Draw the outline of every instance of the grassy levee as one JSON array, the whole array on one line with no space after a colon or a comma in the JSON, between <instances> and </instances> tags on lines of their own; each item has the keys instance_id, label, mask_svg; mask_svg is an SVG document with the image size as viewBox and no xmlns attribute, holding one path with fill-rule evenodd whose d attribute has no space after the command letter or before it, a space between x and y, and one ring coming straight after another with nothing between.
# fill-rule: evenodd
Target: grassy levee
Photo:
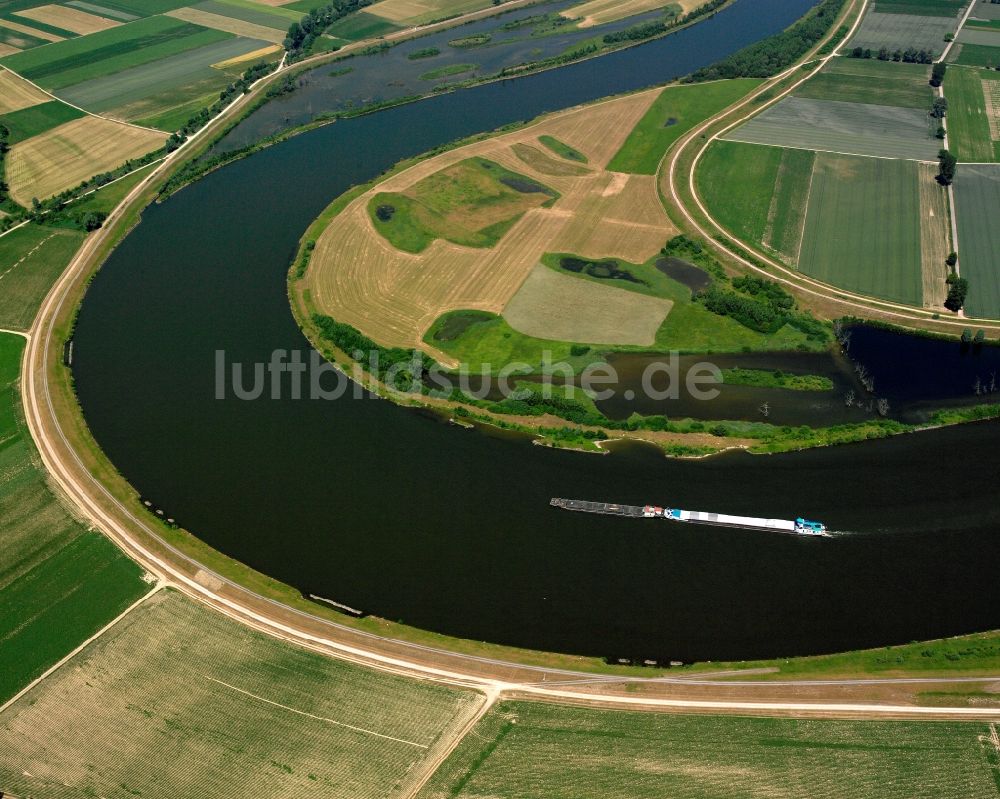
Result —
<instances>
[{"instance_id":1,"label":"grassy levee","mask_svg":"<svg viewBox=\"0 0 1000 799\"><path fill-rule=\"evenodd\" d=\"M183 796L189 799L264 796L359 799L403 796L478 709L483 697L477 693L399 676L328 658L259 633L167 589L155 594L0 715L0 784L17 795L67 799L88 796Z\"/></svg>"},{"instance_id":2,"label":"grassy levee","mask_svg":"<svg viewBox=\"0 0 1000 799\"><path fill-rule=\"evenodd\" d=\"M0 333L0 543L0 647L5 665L0 671L0 703L4 702L134 602L148 588L142 579L142 570L103 536L90 531L69 515L54 496L36 464L37 456L19 414L17 379L25 341L19 336Z\"/></svg>"},{"instance_id":3,"label":"grassy levee","mask_svg":"<svg viewBox=\"0 0 1000 799\"><path fill-rule=\"evenodd\" d=\"M666 87L629 136L625 143L608 165L610 171L654 175L663 156L675 142L695 125L712 116L743 97L761 83L756 79L738 79L697 84Z\"/></svg>"},{"instance_id":4,"label":"grassy levee","mask_svg":"<svg viewBox=\"0 0 1000 799\"><path fill-rule=\"evenodd\" d=\"M423 799L507 799L542 796L548 799L658 799L664 795L684 799L782 799L794 797L909 799L918 795L950 799L994 795L998 773L995 751L978 737L990 733L984 722L857 721L667 715L569 707L508 700L493 707L449 757L417 797Z\"/></svg>"}]
</instances>

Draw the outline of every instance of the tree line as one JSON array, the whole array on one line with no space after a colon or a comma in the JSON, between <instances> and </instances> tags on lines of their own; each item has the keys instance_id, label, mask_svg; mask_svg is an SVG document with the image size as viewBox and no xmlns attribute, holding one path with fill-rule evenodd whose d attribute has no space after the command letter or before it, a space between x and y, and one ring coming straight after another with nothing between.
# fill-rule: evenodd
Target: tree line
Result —
<instances>
[{"instance_id":1,"label":"tree line","mask_svg":"<svg viewBox=\"0 0 1000 799\"><path fill-rule=\"evenodd\" d=\"M332 24L347 15L371 4L372 0L332 0L332 2L311 11L297 22L293 22L289 27L283 44L288 54L288 61L291 62L302 57L310 51L316 39Z\"/></svg>"},{"instance_id":2,"label":"tree line","mask_svg":"<svg viewBox=\"0 0 1000 799\"><path fill-rule=\"evenodd\" d=\"M923 49L908 48L904 50L898 49L891 51L884 46L877 51L857 46L850 51L850 57L860 59L870 59L875 58L881 61L890 61L907 63L930 64L934 62L935 54L931 51Z\"/></svg>"}]
</instances>

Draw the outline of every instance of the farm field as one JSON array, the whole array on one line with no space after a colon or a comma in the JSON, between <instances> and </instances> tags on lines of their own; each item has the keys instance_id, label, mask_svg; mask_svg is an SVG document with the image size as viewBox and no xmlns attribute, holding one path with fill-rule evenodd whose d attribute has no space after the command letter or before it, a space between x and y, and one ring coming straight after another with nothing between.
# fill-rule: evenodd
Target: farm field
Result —
<instances>
[{"instance_id":1,"label":"farm field","mask_svg":"<svg viewBox=\"0 0 1000 799\"><path fill-rule=\"evenodd\" d=\"M141 579L142 571L102 536L87 531L69 515L49 492L44 476L34 467L32 442L19 423L18 395L15 390L24 343L21 337L0 333L0 525L5 539L0 562L0 648L4 653L5 668L0 671L0 704L122 611L149 588Z\"/></svg>"},{"instance_id":2,"label":"farm field","mask_svg":"<svg viewBox=\"0 0 1000 799\"><path fill-rule=\"evenodd\" d=\"M45 198L76 185L98 173L115 168L129 159L142 156L163 146L164 136L161 132L133 127L98 117L85 117L67 123L12 147L7 157L7 174L11 195L20 205L29 206L33 197Z\"/></svg>"},{"instance_id":3,"label":"farm field","mask_svg":"<svg viewBox=\"0 0 1000 799\"><path fill-rule=\"evenodd\" d=\"M6 57L2 61L3 65L51 92L85 81L228 39L233 35L167 17L157 16L144 19L84 37L76 38Z\"/></svg>"},{"instance_id":4,"label":"farm field","mask_svg":"<svg viewBox=\"0 0 1000 799\"><path fill-rule=\"evenodd\" d=\"M85 116L84 112L59 101L48 101L9 113L5 114L2 121L9 131L8 143L12 145L45 132L66 122Z\"/></svg>"},{"instance_id":5,"label":"farm field","mask_svg":"<svg viewBox=\"0 0 1000 799\"><path fill-rule=\"evenodd\" d=\"M134 121L154 117L179 105L190 105L192 101L200 101L204 107L217 99L218 93L252 62L241 63L231 72L213 66L263 49L268 43L259 40L240 38L232 38L108 75L81 82L60 90L59 95L67 101L93 112L128 121Z\"/></svg>"},{"instance_id":6,"label":"farm field","mask_svg":"<svg viewBox=\"0 0 1000 799\"><path fill-rule=\"evenodd\" d=\"M925 307L942 308L947 295L946 280L949 270L945 262L951 250L950 224L947 192L940 187L936 180L937 168L931 164L918 164L921 242L920 246L923 283L923 303Z\"/></svg>"},{"instance_id":7,"label":"farm field","mask_svg":"<svg viewBox=\"0 0 1000 799\"><path fill-rule=\"evenodd\" d=\"M874 9L879 12L890 13L919 14L954 17L966 6L968 0L875 0Z\"/></svg>"},{"instance_id":8,"label":"farm field","mask_svg":"<svg viewBox=\"0 0 1000 799\"><path fill-rule=\"evenodd\" d=\"M930 109L933 99L933 93L929 83L930 66L924 65L880 61L876 59L859 59L843 57L832 59L824 69L794 90L794 97L926 109Z\"/></svg>"},{"instance_id":9,"label":"farm field","mask_svg":"<svg viewBox=\"0 0 1000 799\"><path fill-rule=\"evenodd\" d=\"M265 25L191 7L186 7L167 12L167 16L207 28L225 32L241 37L279 44L284 40L286 31L278 28Z\"/></svg>"},{"instance_id":10,"label":"farm field","mask_svg":"<svg viewBox=\"0 0 1000 799\"><path fill-rule=\"evenodd\" d=\"M547 799L598 797L605 799L657 799L667 796L683 799L790 799L807 796L816 799L911 799L918 796L952 799L992 796L995 791L994 770L981 737L990 733L986 723L809 720L671 715L598 710L523 702L503 702L494 707L449 757L417 797L421 799L509 799L543 796Z\"/></svg>"},{"instance_id":11,"label":"farm field","mask_svg":"<svg viewBox=\"0 0 1000 799\"><path fill-rule=\"evenodd\" d=\"M1000 47L991 47L968 44L964 45L958 44L949 53L948 62L966 66L993 68L1000 65Z\"/></svg>"},{"instance_id":12,"label":"farm field","mask_svg":"<svg viewBox=\"0 0 1000 799\"><path fill-rule=\"evenodd\" d=\"M933 137L929 113L919 109L792 97L781 101L724 136L728 140L857 155L924 160L936 160L941 143Z\"/></svg>"},{"instance_id":13,"label":"farm field","mask_svg":"<svg viewBox=\"0 0 1000 799\"><path fill-rule=\"evenodd\" d=\"M327 29L327 34L346 41L354 41L362 39L378 37L402 29L403 25L398 25L382 17L369 13L372 7L370 6L364 10L353 13L337 21Z\"/></svg>"},{"instance_id":14,"label":"farm field","mask_svg":"<svg viewBox=\"0 0 1000 799\"><path fill-rule=\"evenodd\" d=\"M608 165L610 171L650 175L655 173L662 157L673 143L698 123L722 110L751 92L761 81L754 79L736 79L700 84L667 87L663 90L648 111L634 128L622 146Z\"/></svg>"},{"instance_id":15,"label":"farm field","mask_svg":"<svg viewBox=\"0 0 1000 799\"><path fill-rule=\"evenodd\" d=\"M827 283L859 293L920 306L923 299L920 201L917 163L905 161L849 157L820 153L816 157L798 267L800 271ZM947 219L941 219L939 234L947 239Z\"/></svg>"},{"instance_id":16,"label":"farm field","mask_svg":"<svg viewBox=\"0 0 1000 799\"><path fill-rule=\"evenodd\" d=\"M968 44L982 46L996 47L1000 46L1000 29L981 29L965 27L959 33L956 38L957 42L964 45Z\"/></svg>"},{"instance_id":17,"label":"farm field","mask_svg":"<svg viewBox=\"0 0 1000 799\"><path fill-rule=\"evenodd\" d=\"M587 0L561 12L562 16L571 19L580 19L578 26L584 28L600 25L659 8L674 5L679 13L686 13L699 5L698 0L684 0L678 3L671 3L664 0Z\"/></svg>"},{"instance_id":18,"label":"farm field","mask_svg":"<svg viewBox=\"0 0 1000 799\"><path fill-rule=\"evenodd\" d=\"M942 53L945 46L944 35L957 31L958 23L958 16L934 16L923 14L901 13L883 13L877 9L868 12L855 34L846 46L852 48L858 46L875 50L885 47L891 50L912 48L928 50L938 56Z\"/></svg>"},{"instance_id":19,"label":"farm field","mask_svg":"<svg viewBox=\"0 0 1000 799\"><path fill-rule=\"evenodd\" d=\"M698 189L712 215L739 238L755 244L762 244L780 255L788 262L794 264L797 258L808 199L815 155L812 151L779 148L725 141L718 141L712 145L703 157L696 175Z\"/></svg>"},{"instance_id":20,"label":"farm field","mask_svg":"<svg viewBox=\"0 0 1000 799\"><path fill-rule=\"evenodd\" d=\"M80 35L85 35L121 25L121 21L97 15L78 9L56 4L47 4L17 11L17 16Z\"/></svg>"},{"instance_id":21,"label":"farm field","mask_svg":"<svg viewBox=\"0 0 1000 799\"><path fill-rule=\"evenodd\" d=\"M476 11L490 6L491 0L381 0L365 9L364 13L381 18L401 27L416 26Z\"/></svg>"},{"instance_id":22,"label":"farm field","mask_svg":"<svg viewBox=\"0 0 1000 799\"><path fill-rule=\"evenodd\" d=\"M303 285L308 289L316 311L352 325L385 346L420 346L425 332L444 312L469 309L500 313L545 252L574 252L587 257L614 256L641 263L657 252L674 230L657 200L653 177L616 175L603 168L658 94L653 90L552 116L531 126L441 154L394 175L350 201L318 238ZM471 158L486 159L551 188L561 196L550 208L536 202L492 248L470 248L437 239L418 255L399 251L378 233L368 211L374 196L383 194L404 195L423 180ZM515 144L527 145L542 153L541 135L550 135L588 157L587 174L558 176L535 171L512 150Z\"/></svg>"},{"instance_id":23,"label":"farm field","mask_svg":"<svg viewBox=\"0 0 1000 799\"><path fill-rule=\"evenodd\" d=\"M984 85L995 86L1000 85L1000 76L994 78L990 72L973 69L952 67L946 73L944 87L945 95L949 103L947 121L950 148L960 161L977 162L991 162L996 160L994 139L1000 139L997 129L1000 107L995 107L990 102L991 115L987 110Z\"/></svg>"},{"instance_id":24,"label":"farm field","mask_svg":"<svg viewBox=\"0 0 1000 799\"><path fill-rule=\"evenodd\" d=\"M365 798L400 796L419 777L426 762L456 734L482 700L478 695L390 675L327 658L262 635L165 589L154 595L76 657L0 715L0 784L20 796L74 797L183 796L190 799L256 796Z\"/></svg>"},{"instance_id":25,"label":"farm field","mask_svg":"<svg viewBox=\"0 0 1000 799\"><path fill-rule=\"evenodd\" d=\"M655 334L671 309L672 302L577 278L540 264L535 267L504 309L503 316L510 326L519 332L532 337L582 343L649 346L655 342Z\"/></svg>"},{"instance_id":26,"label":"farm field","mask_svg":"<svg viewBox=\"0 0 1000 799\"><path fill-rule=\"evenodd\" d=\"M82 232L49 228L32 223L4 235L0 240L0 321L0 327L26 331L31 325L42 299L79 247L84 237Z\"/></svg>"},{"instance_id":27,"label":"farm field","mask_svg":"<svg viewBox=\"0 0 1000 799\"><path fill-rule=\"evenodd\" d=\"M21 78L8 70L0 68L0 112L4 115L36 105L50 101L50 97L29 82Z\"/></svg>"},{"instance_id":28,"label":"farm field","mask_svg":"<svg viewBox=\"0 0 1000 799\"><path fill-rule=\"evenodd\" d=\"M959 168L954 184L961 275L969 280L969 291L965 307L967 315L1000 319L1000 270L997 266L997 254L1000 250L1000 230L995 222L1000 209L1000 165L964 165Z\"/></svg>"}]
</instances>

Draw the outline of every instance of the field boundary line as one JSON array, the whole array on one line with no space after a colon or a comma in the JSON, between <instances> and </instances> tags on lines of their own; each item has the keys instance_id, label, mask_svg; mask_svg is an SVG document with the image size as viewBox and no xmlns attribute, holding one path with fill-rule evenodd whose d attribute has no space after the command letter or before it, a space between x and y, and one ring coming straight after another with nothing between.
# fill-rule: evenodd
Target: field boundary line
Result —
<instances>
[{"instance_id":1,"label":"field boundary line","mask_svg":"<svg viewBox=\"0 0 1000 799\"><path fill-rule=\"evenodd\" d=\"M89 645L115 626L124 618L154 595L165 587L165 583L158 580L154 587L99 630L50 667L38 677L33 680L12 697L0 706L0 715L4 712L27 693L73 658Z\"/></svg>"},{"instance_id":2,"label":"field boundary line","mask_svg":"<svg viewBox=\"0 0 1000 799\"><path fill-rule=\"evenodd\" d=\"M932 164L937 162L933 159L923 159L901 156L888 156L854 153L822 148L757 142L733 137L718 137L718 141L724 141L784 149L789 149L848 156L862 158L897 161L909 161Z\"/></svg>"},{"instance_id":3,"label":"field boundary line","mask_svg":"<svg viewBox=\"0 0 1000 799\"><path fill-rule=\"evenodd\" d=\"M10 329L0 328L0 334L7 334L21 336L26 340L30 340L31 336L29 332L14 330Z\"/></svg>"},{"instance_id":4,"label":"field boundary line","mask_svg":"<svg viewBox=\"0 0 1000 799\"><path fill-rule=\"evenodd\" d=\"M0 280L3 280L6 276L34 254L39 249L47 242L57 235L56 231L52 231L44 238L40 241L30 250L22 256L19 260L2 272L0 272Z\"/></svg>"},{"instance_id":5,"label":"field boundary line","mask_svg":"<svg viewBox=\"0 0 1000 799\"><path fill-rule=\"evenodd\" d=\"M203 675L205 679L218 684L224 687L263 703L271 705L296 714L344 728L360 733L424 749L430 749L428 745L376 732L371 730L302 711L265 698L207 675Z\"/></svg>"},{"instance_id":6,"label":"field boundary line","mask_svg":"<svg viewBox=\"0 0 1000 799\"><path fill-rule=\"evenodd\" d=\"M964 14L961 18L951 41L947 42L945 47L938 61L944 62L953 47L957 42L958 36L962 29L966 24L976 4L976 0L971 0L968 5Z\"/></svg>"},{"instance_id":7,"label":"field boundary line","mask_svg":"<svg viewBox=\"0 0 1000 799\"><path fill-rule=\"evenodd\" d=\"M124 125L134 128L150 132L159 133L169 136L171 132L144 126L116 119L92 112L55 95L17 72L5 66L4 69L32 86L53 99L71 107L89 116Z\"/></svg>"},{"instance_id":8,"label":"field boundary line","mask_svg":"<svg viewBox=\"0 0 1000 799\"><path fill-rule=\"evenodd\" d=\"M795 270L800 272L801 257L801 253L804 241L804 235L807 227L809 215L809 206L816 168L816 158L814 157L810 173L806 196L804 202L805 207L802 216L802 223L798 231L798 244L795 257Z\"/></svg>"}]
</instances>

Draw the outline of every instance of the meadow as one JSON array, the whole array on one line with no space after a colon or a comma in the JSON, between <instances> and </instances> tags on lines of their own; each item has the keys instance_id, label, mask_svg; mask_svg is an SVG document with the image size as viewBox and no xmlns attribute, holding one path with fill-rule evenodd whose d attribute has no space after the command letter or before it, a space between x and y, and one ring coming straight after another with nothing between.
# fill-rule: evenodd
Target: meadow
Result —
<instances>
[{"instance_id":1,"label":"meadow","mask_svg":"<svg viewBox=\"0 0 1000 799\"><path fill-rule=\"evenodd\" d=\"M761 83L755 79L737 79L709 83L667 87L663 90L644 116L634 127L622 146L606 167L611 171L650 175L655 174L660 161L671 145L694 126L739 100Z\"/></svg>"},{"instance_id":2,"label":"meadow","mask_svg":"<svg viewBox=\"0 0 1000 799\"><path fill-rule=\"evenodd\" d=\"M790 97L782 100L727 134L724 139L729 140L858 155L925 160L935 160L941 143L933 137L928 111L920 109Z\"/></svg>"},{"instance_id":3,"label":"meadow","mask_svg":"<svg viewBox=\"0 0 1000 799\"><path fill-rule=\"evenodd\" d=\"M934 16L956 17L966 4L966 0L875 0L874 9L881 13L895 13L915 15L922 14Z\"/></svg>"},{"instance_id":4,"label":"meadow","mask_svg":"<svg viewBox=\"0 0 1000 799\"><path fill-rule=\"evenodd\" d=\"M960 161L989 162L996 160L983 89L983 77L990 75L977 69L959 68L952 67L946 72L944 89L948 102L947 124L950 149Z\"/></svg>"},{"instance_id":5,"label":"meadow","mask_svg":"<svg viewBox=\"0 0 1000 799\"><path fill-rule=\"evenodd\" d=\"M350 14L337 21L327 29L327 34L342 40L351 41L378 37L401 29L401 27L388 20L370 13L372 6Z\"/></svg>"},{"instance_id":6,"label":"meadow","mask_svg":"<svg viewBox=\"0 0 1000 799\"><path fill-rule=\"evenodd\" d=\"M943 722L806 720L641 713L509 701L496 705L450 756L419 795L419 799L526 799L541 796L551 799L597 797L604 799L652 799L667 796L683 799L865 799L876 796L887 799L990 797L996 791L990 754L979 738L990 733L986 723Z\"/></svg>"},{"instance_id":7,"label":"meadow","mask_svg":"<svg viewBox=\"0 0 1000 799\"><path fill-rule=\"evenodd\" d=\"M955 33L959 22L955 15L947 16L931 15L920 13L900 13L894 9L892 13L884 13L877 4L874 9L868 12L855 34L848 43L848 47L858 46L875 50L885 47L891 50L912 48L927 50L939 56L945 47L944 36L949 33Z\"/></svg>"},{"instance_id":8,"label":"meadow","mask_svg":"<svg viewBox=\"0 0 1000 799\"><path fill-rule=\"evenodd\" d=\"M656 332L670 311L672 304L670 300L646 296L617 287L620 281L585 281L540 264L535 267L504 309L503 317L514 330L531 337L590 344L650 346L655 342Z\"/></svg>"},{"instance_id":9,"label":"meadow","mask_svg":"<svg viewBox=\"0 0 1000 799\"><path fill-rule=\"evenodd\" d=\"M58 230L32 223L0 236L0 328L27 330L31 325L43 298L78 249L84 237L80 231Z\"/></svg>"},{"instance_id":10,"label":"meadow","mask_svg":"<svg viewBox=\"0 0 1000 799\"><path fill-rule=\"evenodd\" d=\"M479 695L391 675L324 657L255 632L167 589L155 595L0 715L0 784L16 795L42 795L56 799L75 797L183 796L188 799L266 796L360 799L403 796L433 755L452 738L482 700Z\"/></svg>"},{"instance_id":11,"label":"meadow","mask_svg":"<svg viewBox=\"0 0 1000 799\"><path fill-rule=\"evenodd\" d=\"M104 537L86 530L65 511L49 490L45 478L36 466L34 448L20 420L19 396L16 387L24 341L12 334L0 334L0 525L5 543L0 555L0 648L4 653L4 667L0 672L0 704L117 615L148 589L139 568Z\"/></svg>"},{"instance_id":12,"label":"meadow","mask_svg":"<svg viewBox=\"0 0 1000 799\"><path fill-rule=\"evenodd\" d=\"M556 191L525 176L511 171L488 159L472 158L450 166L416 183L404 193L377 193L369 202L369 212L376 229L394 246L406 252L421 253L436 239L443 239L461 245L475 247L492 247L507 233L512 225L529 209L550 206L560 195Z\"/></svg>"},{"instance_id":13,"label":"meadow","mask_svg":"<svg viewBox=\"0 0 1000 799\"><path fill-rule=\"evenodd\" d=\"M66 122L85 116L83 112L71 106L56 100L52 100L15 111L4 115L2 122L9 131L8 144L13 145L45 132Z\"/></svg>"},{"instance_id":14,"label":"meadow","mask_svg":"<svg viewBox=\"0 0 1000 799\"><path fill-rule=\"evenodd\" d=\"M827 283L866 295L917 305L922 304L921 223L917 164L913 162L820 154L816 157L798 267L800 271Z\"/></svg>"},{"instance_id":15,"label":"meadow","mask_svg":"<svg viewBox=\"0 0 1000 799\"><path fill-rule=\"evenodd\" d=\"M956 45L949 54L948 61L961 65L967 66L993 68L1000 65L1000 47L966 44L964 45Z\"/></svg>"},{"instance_id":16,"label":"meadow","mask_svg":"<svg viewBox=\"0 0 1000 799\"><path fill-rule=\"evenodd\" d=\"M1000 272L997 268L997 254L1000 250L1000 228L996 223L996 210L1000 205L1000 165L964 165L959 167L954 186L956 213L960 251L960 267L962 276L969 280L969 290L965 308L968 315L1000 319Z\"/></svg>"}]
</instances>

